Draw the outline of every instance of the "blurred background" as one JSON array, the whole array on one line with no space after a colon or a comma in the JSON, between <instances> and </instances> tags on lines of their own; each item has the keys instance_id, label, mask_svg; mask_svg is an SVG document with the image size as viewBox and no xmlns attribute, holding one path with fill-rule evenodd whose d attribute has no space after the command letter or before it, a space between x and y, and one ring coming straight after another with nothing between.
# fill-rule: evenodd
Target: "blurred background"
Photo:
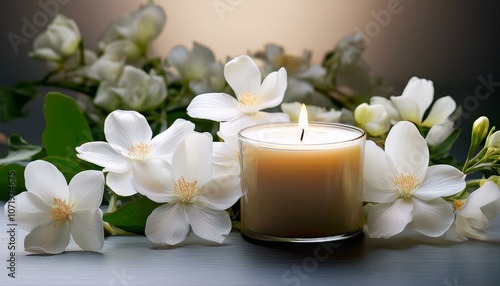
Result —
<instances>
[{"instance_id":1,"label":"blurred background","mask_svg":"<svg viewBox=\"0 0 500 286\"><path fill-rule=\"evenodd\" d=\"M374 0L370 1L320 0L156 0L166 11L167 23L163 32L153 43L150 54L164 58L172 47L182 44L191 49L194 40L212 49L218 59L225 62L226 58L262 50L267 42L282 45L287 53L301 55L303 50L312 50L314 63L319 63L327 51L332 50L342 37L360 31L365 33L368 44L363 56L370 66L373 72L395 87L395 95L400 95L409 78L416 76L432 80L435 88L435 98L451 95L463 109L463 115L457 123L464 130L454 150L458 158L465 157L472 123L480 115L488 116L492 125L500 126L500 40L496 38L500 33L499 1ZM11 85L21 80L39 80L49 71L44 63L31 60L26 56L32 49L33 39L46 28L54 16L43 8L50 2L59 12L76 21L87 48L97 50L97 41L107 25L121 14L132 11L147 1L93 0L82 1L70 0L2 0L0 4L0 54L2 59L0 70L0 85ZM14 120L8 123L0 123L0 131L6 134L19 133L30 143L40 144L43 129L42 98L37 98L27 106L28 117ZM48 17L46 25L40 25L30 34L26 33L26 21L42 23L43 13ZM24 42L13 45L7 36L10 32L26 38Z\"/></svg>"}]
</instances>

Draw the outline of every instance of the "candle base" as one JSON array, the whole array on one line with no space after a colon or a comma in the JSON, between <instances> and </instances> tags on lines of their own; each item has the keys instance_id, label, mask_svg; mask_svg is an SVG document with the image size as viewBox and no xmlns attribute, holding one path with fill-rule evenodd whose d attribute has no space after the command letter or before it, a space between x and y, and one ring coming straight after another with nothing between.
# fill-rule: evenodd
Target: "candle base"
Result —
<instances>
[{"instance_id":1,"label":"candle base","mask_svg":"<svg viewBox=\"0 0 500 286\"><path fill-rule=\"evenodd\" d=\"M241 230L241 233L244 238L247 237L251 239L249 240L254 240L270 242L274 242L297 243L316 243L337 241L351 239L363 234L363 228L352 232L330 236L323 237L303 238L297 237L299 238L289 237L281 237L262 234L246 230Z\"/></svg>"}]
</instances>

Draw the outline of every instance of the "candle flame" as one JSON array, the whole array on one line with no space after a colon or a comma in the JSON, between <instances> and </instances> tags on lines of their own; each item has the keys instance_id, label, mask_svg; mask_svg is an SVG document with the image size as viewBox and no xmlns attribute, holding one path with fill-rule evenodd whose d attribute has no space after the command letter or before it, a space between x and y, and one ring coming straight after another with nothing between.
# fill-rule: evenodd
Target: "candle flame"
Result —
<instances>
[{"instance_id":1,"label":"candle flame","mask_svg":"<svg viewBox=\"0 0 500 286\"><path fill-rule=\"evenodd\" d=\"M304 129L308 128L308 118L307 109L305 105L306 104L302 104L302 105L299 117L298 123L298 127L302 129Z\"/></svg>"}]
</instances>

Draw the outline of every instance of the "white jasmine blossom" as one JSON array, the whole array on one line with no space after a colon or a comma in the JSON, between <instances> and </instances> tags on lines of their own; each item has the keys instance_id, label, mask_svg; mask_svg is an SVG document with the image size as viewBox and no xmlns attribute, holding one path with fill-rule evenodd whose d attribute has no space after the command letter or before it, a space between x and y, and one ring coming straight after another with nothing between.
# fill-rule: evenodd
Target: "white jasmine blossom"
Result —
<instances>
[{"instance_id":1,"label":"white jasmine blossom","mask_svg":"<svg viewBox=\"0 0 500 286\"><path fill-rule=\"evenodd\" d=\"M486 182L479 188L473 192L464 200L454 200L453 205L456 217L454 224L447 233L447 238L451 240L460 241L464 241L468 238L482 240L486 240L487 238L486 230L489 226L490 221L493 220L500 211L500 191L498 187L494 182L489 181Z\"/></svg>"},{"instance_id":2,"label":"white jasmine blossom","mask_svg":"<svg viewBox=\"0 0 500 286\"><path fill-rule=\"evenodd\" d=\"M426 111L433 101L434 95L434 87L432 81L418 78L416 77L411 77L401 96L392 96L391 100L394 106L399 112L403 120L410 121L420 126L430 127L443 122L448 119L451 114L456 110L456 102L449 96L447 96L437 99L425 120L423 118Z\"/></svg>"},{"instance_id":3,"label":"white jasmine blossom","mask_svg":"<svg viewBox=\"0 0 500 286\"><path fill-rule=\"evenodd\" d=\"M221 244L231 229L231 221L226 209L232 206L241 196L239 177L231 174L215 175L212 170L212 136L207 133L192 133L180 144L174 152L171 165L165 162L147 166L138 164L133 173L147 173L148 176L134 176L133 183L137 191L154 201L165 204L155 209L147 219L145 232L147 237L154 243L159 244L175 245L183 241L191 228L196 236Z\"/></svg>"},{"instance_id":4,"label":"white jasmine blossom","mask_svg":"<svg viewBox=\"0 0 500 286\"><path fill-rule=\"evenodd\" d=\"M465 175L457 169L448 165L440 165L428 166L429 160L429 151L425 140L413 123L402 121L393 126L389 133L385 142L385 152L372 141L366 141L364 174L365 181L364 201L378 203L368 212L367 227L370 237L379 238L388 238L403 231L407 225L415 230L428 236L435 237L442 235L452 224L454 215L451 206L442 197L453 195L465 188Z\"/></svg>"},{"instance_id":5,"label":"white jasmine blossom","mask_svg":"<svg viewBox=\"0 0 500 286\"><path fill-rule=\"evenodd\" d=\"M235 58L226 64L224 70L225 78L236 94L236 98L226 93L207 93L196 96L191 102L187 109L189 117L200 118L221 122L226 122L226 127L236 132L245 127L261 123L281 122L285 122L289 121L289 117L284 113L268 113L261 110L278 106L283 100L284 94L287 84L287 75L285 69L283 68L276 72L270 73L261 83L261 73L255 62L249 57L245 55Z\"/></svg>"},{"instance_id":6,"label":"white jasmine blossom","mask_svg":"<svg viewBox=\"0 0 500 286\"><path fill-rule=\"evenodd\" d=\"M361 103L354 111L354 119L357 125L365 130L369 134L372 136L379 136L385 134L390 128L390 118L388 113L383 105L379 104L368 105L367 103Z\"/></svg>"},{"instance_id":7,"label":"white jasmine blossom","mask_svg":"<svg viewBox=\"0 0 500 286\"><path fill-rule=\"evenodd\" d=\"M108 172L106 179L107 185L117 194L121 196L129 196L136 193L131 184L132 172L133 166L138 163L147 164L156 160L165 161L169 161L176 146L185 136L194 130L194 124L188 121L181 119L176 120L169 128L153 138L151 129L145 117L139 113L134 111L128 111L118 110L109 114L104 123L104 132L107 142L92 142L86 143L76 148L78 158L95 164L104 168L103 172Z\"/></svg>"},{"instance_id":8,"label":"white jasmine blossom","mask_svg":"<svg viewBox=\"0 0 500 286\"><path fill-rule=\"evenodd\" d=\"M156 75L155 71L151 70L149 74L143 70L132 66L125 66L117 82L116 86L107 81L102 81L99 86L94 102L98 106L110 112L117 109L129 109L139 111L139 112L154 109L164 102L167 96L167 90L165 82L162 77ZM110 65L106 68L114 69L113 65Z\"/></svg>"},{"instance_id":9,"label":"white jasmine blossom","mask_svg":"<svg viewBox=\"0 0 500 286\"><path fill-rule=\"evenodd\" d=\"M332 122L336 123L339 122L342 114L342 112L334 109L327 110L326 108L318 106L306 105L308 117L309 121L328 122ZM302 104L299 102L293 102L291 103L282 103L281 106L282 111L289 115L291 121L298 121Z\"/></svg>"},{"instance_id":10,"label":"white jasmine blossom","mask_svg":"<svg viewBox=\"0 0 500 286\"><path fill-rule=\"evenodd\" d=\"M111 23L104 32L99 43L99 47L103 50L110 44L118 40L127 40L136 44L141 51L141 54L145 54L147 47L151 41L159 35L163 28L166 22L166 16L161 6L153 4L151 1L149 4L143 5L137 10L123 15Z\"/></svg>"},{"instance_id":11,"label":"white jasmine blossom","mask_svg":"<svg viewBox=\"0 0 500 286\"><path fill-rule=\"evenodd\" d=\"M166 64L172 64L178 72L183 82L189 82L189 87L194 94L198 94L223 90L225 86L225 82L222 65L216 61L213 52L205 46L195 42L191 52L183 46L177 46L171 49L167 57Z\"/></svg>"},{"instance_id":12,"label":"white jasmine blossom","mask_svg":"<svg viewBox=\"0 0 500 286\"><path fill-rule=\"evenodd\" d=\"M102 200L104 185L104 178L102 172L96 171L84 171L76 174L68 185L62 173L53 165L44 161L38 160L27 164L25 171L25 180L27 192L23 192L15 197L16 209L16 222L19 226L29 232L24 241L25 250L29 252L55 254L62 253L68 245L71 236L80 248L87 251L98 251L102 249L104 242L104 236L102 216L102 212L99 208ZM7 203L4 208L7 215Z\"/></svg>"},{"instance_id":13,"label":"white jasmine blossom","mask_svg":"<svg viewBox=\"0 0 500 286\"><path fill-rule=\"evenodd\" d=\"M453 126L455 126L453 122L449 120L444 120L444 121L438 124L432 126L428 132L425 138L429 146L437 146L442 143L452 134L454 130Z\"/></svg>"},{"instance_id":14,"label":"white jasmine blossom","mask_svg":"<svg viewBox=\"0 0 500 286\"><path fill-rule=\"evenodd\" d=\"M33 44L34 46L34 51L30 53L30 57L46 61L61 62L65 59L77 53L81 38L80 32L74 20L68 18L62 15L58 14L54 19L47 29L36 37Z\"/></svg>"}]
</instances>

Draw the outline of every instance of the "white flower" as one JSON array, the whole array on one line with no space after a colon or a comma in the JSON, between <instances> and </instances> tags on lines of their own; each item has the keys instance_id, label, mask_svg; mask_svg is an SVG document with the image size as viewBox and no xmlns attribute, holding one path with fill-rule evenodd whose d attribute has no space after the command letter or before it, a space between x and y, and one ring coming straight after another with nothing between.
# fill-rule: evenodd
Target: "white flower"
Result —
<instances>
[{"instance_id":1,"label":"white flower","mask_svg":"<svg viewBox=\"0 0 500 286\"><path fill-rule=\"evenodd\" d=\"M287 81L288 87L285 93L284 102L294 102L296 101L303 102L308 105L315 105L328 107L332 105L330 100L325 96L315 91L314 83L326 74L326 70L320 65L310 65L311 55L311 51L304 51L301 57L296 56L285 53L284 48L273 44L266 45L264 53L257 53L257 56L266 59L263 66L264 74L266 75L283 67L287 72Z\"/></svg>"},{"instance_id":2,"label":"white flower","mask_svg":"<svg viewBox=\"0 0 500 286\"><path fill-rule=\"evenodd\" d=\"M289 117L284 113L270 113L262 112L261 110L278 106L282 102L287 84L287 75L285 69L281 68L278 72L272 72L261 82L261 73L258 67L250 57L244 55L235 58L226 64L224 70L225 78L236 94L236 99L229 94L221 93L209 93L196 96L191 102L187 109L189 117L200 118L212 120L220 122L227 122L226 127L236 132L245 127L261 123L284 122L289 121Z\"/></svg>"},{"instance_id":3,"label":"white flower","mask_svg":"<svg viewBox=\"0 0 500 286\"><path fill-rule=\"evenodd\" d=\"M233 205L241 195L239 177L230 174L214 176L212 172L212 136L207 133L192 133L180 144L174 152L171 166L167 163L146 166L138 165L134 173L147 173L148 176L134 176L133 183L137 191L154 201L165 204L155 209L147 219L145 231L146 235L153 243L174 245L183 241L191 228L195 235L207 240L222 243L226 235L231 231L231 221L228 214L225 210Z\"/></svg>"},{"instance_id":4,"label":"white flower","mask_svg":"<svg viewBox=\"0 0 500 286\"><path fill-rule=\"evenodd\" d=\"M195 42L191 51L187 50L184 46L177 46L171 49L167 57L166 64L172 64L176 69L180 75L183 82L189 82L189 87L194 94L198 94L218 91L222 91L225 86L225 81L223 73L223 68L221 64L215 61L214 55L210 49L205 46Z\"/></svg>"},{"instance_id":5,"label":"white flower","mask_svg":"<svg viewBox=\"0 0 500 286\"><path fill-rule=\"evenodd\" d=\"M51 61L60 62L76 53L81 40L81 36L78 28L74 20L68 18L62 15L57 15L47 29L36 37L34 41L34 51L30 53L30 57L46 61Z\"/></svg>"},{"instance_id":6,"label":"white flower","mask_svg":"<svg viewBox=\"0 0 500 286\"><path fill-rule=\"evenodd\" d=\"M454 130L453 126L455 126L453 122L447 119L446 120L438 124L432 126L428 132L425 138L429 146L437 146L442 143L452 134Z\"/></svg>"},{"instance_id":7,"label":"white flower","mask_svg":"<svg viewBox=\"0 0 500 286\"><path fill-rule=\"evenodd\" d=\"M27 191L15 196L16 214L16 221L20 227L30 232L25 238L24 245L27 252L57 254L62 253L68 245L71 236L80 248L87 251L98 251L102 249L104 242L102 212L99 208L102 200L104 184L104 178L102 172L96 171L84 171L75 175L68 186L66 180L60 171L53 165L44 161L38 160L27 164L25 171L25 182ZM7 214L7 203L4 208Z\"/></svg>"},{"instance_id":8,"label":"white flower","mask_svg":"<svg viewBox=\"0 0 500 286\"><path fill-rule=\"evenodd\" d=\"M373 136L379 136L386 133L390 128L390 118L384 106L380 104L369 105L366 103L361 103L354 111L354 118L357 125L366 131Z\"/></svg>"},{"instance_id":9,"label":"white flower","mask_svg":"<svg viewBox=\"0 0 500 286\"><path fill-rule=\"evenodd\" d=\"M393 125L402 120L400 115L398 111L394 106L390 100L384 97L378 96L372 96L370 99L370 105L374 105L378 104L383 105L391 120L391 124Z\"/></svg>"},{"instance_id":10,"label":"white flower","mask_svg":"<svg viewBox=\"0 0 500 286\"><path fill-rule=\"evenodd\" d=\"M411 77L401 96L392 96L391 100L395 107L399 112L403 120L410 121L420 126L430 127L443 122L456 110L456 102L449 96L447 96L437 99L425 120L423 118L426 111L433 101L434 95L434 89L432 81L418 78L416 77Z\"/></svg>"},{"instance_id":11,"label":"white flower","mask_svg":"<svg viewBox=\"0 0 500 286\"><path fill-rule=\"evenodd\" d=\"M500 192L497 185L493 182L489 181L486 182L479 188L470 194L466 200L455 200L453 205L455 210L456 217L454 226L447 232L447 238L451 240L462 241L467 240L467 238L471 238L481 240L486 240L487 238L486 230L489 226L489 222L494 219L500 210Z\"/></svg>"},{"instance_id":12,"label":"white flower","mask_svg":"<svg viewBox=\"0 0 500 286\"><path fill-rule=\"evenodd\" d=\"M110 54L105 54L100 57L88 68L87 72L87 76L90 78L101 81L107 81L108 83L112 83L116 82L124 66L125 61L120 57Z\"/></svg>"},{"instance_id":13,"label":"white flower","mask_svg":"<svg viewBox=\"0 0 500 286\"><path fill-rule=\"evenodd\" d=\"M113 21L107 28L103 34L99 43L99 47L103 50L111 43L117 40L127 40L136 44L144 55L148 45L152 40L160 34L166 22L166 16L161 6L156 5L151 2L141 6L140 9L124 15Z\"/></svg>"},{"instance_id":14,"label":"white flower","mask_svg":"<svg viewBox=\"0 0 500 286\"><path fill-rule=\"evenodd\" d=\"M224 142L213 142L213 154L214 174L233 174L239 176L240 172L240 166L239 162L240 158L239 146L237 134L232 134L226 131L224 125L221 125L220 130L216 133Z\"/></svg>"},{"instance_id":15,"label":"white flower","mask_svg":"<svg viewBox=\"0 0 500 286\"><path fill-rule=\"evenodd\" d=\"M107 142L92 142L86 143L76 148L78 158L95 164L104 168L103 172L108 172L106 179L107 185L117 194L121 196L128 196L136 193L131 184L132 172L132 168L137 162L146 163L156 160L170 160L173 152L178 143L189 133L194 130L194 123L180 119L176 120L167 130L152 138L152 132L148 123L144 116L134 111L128 111L118 110L109 114L104 123L104 132Z\"/></svg>"},{"instance_id":16,"label":"white flower","mask_svg":"<svg viewBox=\"0 0 500 286\"><path fill-rule=\"evenodd\" d=\"M323 107L308 105L306 105L308 117L309 121L328 122L339 122L341 117L342 113L341 111L337 111L333 108L329 110ZM281 106L282 111L289 115L289 116L292 121L298 121L302 104L299 102L295 102L291 103L282 103Z\"/></svg>"},{"instance_id":17,"label":"white flower","mask_svg":"<svg viewBox=\"0 0 500 286\"><path fill-rule=\"evenodd\" d=\"M500 148L500 131L495 131L489 138L487 144L488 148Z\"/></svg>"},{"instance_id":18,"label":"white flower","mask_svg":"<svg viewBox=\"0 0 500 286\"><path fill-rule=\"evenodd\" d=\"M389 133L385 143L385 152L372 141L366 141L364 174L365 182L364 201L377 203L368 214L367 227L370 237L378 238L382 237L387 238L400 233L408 225L415 230L428 236L434 237L442 235L452 224L454 215L451 206L442 197L456 194L465 187L465 175L457 169L448 165L440 165L428 166L429 160L429 151L425 140L413 124L404 120L394 125Z\"/></svg>"},{"instance_id":19,"label":"white flower","mask_svg":"<svg viewBox=\"0 0 500 286\"><path fill-rule=\"evenodd\" d=\"M153 69L148 75L144 70L130 66L125 66L116 86L107 81L104 81L100 83L94 102L98 106L108 111L112 111L118 109L130 109L138 111L144 111L154 109L164 102L167 96L167 90L165 82L162 77L156 75Z\"/></svg>"}]
</instances>

